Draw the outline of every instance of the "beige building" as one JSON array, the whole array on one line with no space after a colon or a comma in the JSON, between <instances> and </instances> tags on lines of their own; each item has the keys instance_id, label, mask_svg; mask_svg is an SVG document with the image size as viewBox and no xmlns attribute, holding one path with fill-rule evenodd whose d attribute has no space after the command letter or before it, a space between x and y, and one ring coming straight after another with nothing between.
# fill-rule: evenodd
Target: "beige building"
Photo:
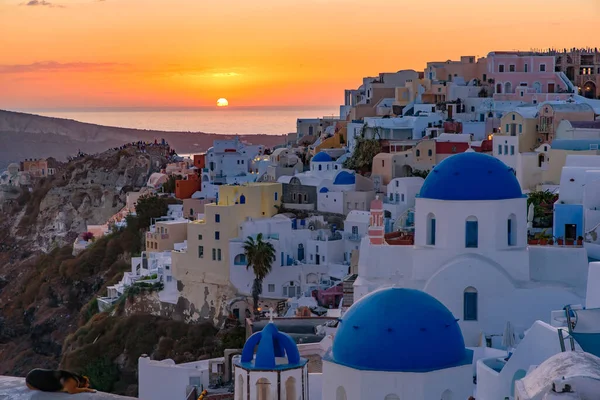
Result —
<instances>
[{"instance_id":1,"label":"beige building","mask_svg":"<svg viewBox=\"0 0 600 400\"><path fill-rule=\"evenodd\" d=\"M151 231L146 233L146 252L160 252L173 250L176 243L181 243L185 241L187 237L187 230L188 220L174 220L170 221L161 221L156 223Z\"/></svg>"},{"instance_id":2,"label":"beige building","mask_svg":"<svg viewBox=\"0 0 600 400\"><path fill-rule=\"evenodd\" d=\"M594 121L595 115L593 108L589 104L583 103L549 103L541 104L539 112L538 132L540 140L540 142L551 142L553 139L557 128L561 121L565 120L574 121Z\"/></svg>"},{"instance_id":3,"label":"beige building","mask_svg":"<svg viewBox=\"0 0 600 400\"><path fill-rule=\"evenodd\" d=\"M229 314L229 301L236 297L236 292L230 282L229 267L229 240L238 237L241 223L250 218L268 218L278 213L277 209L281 204L282 185L278 183L253 183L245 185L220 187L218 204L212 203L204 206L204 219L191 222L187 225L187 250L172 253L173 274L177 281L182 296L191 304L189 318L193 320L206 319L217 322Z\"/></svg>"}]
</instances>

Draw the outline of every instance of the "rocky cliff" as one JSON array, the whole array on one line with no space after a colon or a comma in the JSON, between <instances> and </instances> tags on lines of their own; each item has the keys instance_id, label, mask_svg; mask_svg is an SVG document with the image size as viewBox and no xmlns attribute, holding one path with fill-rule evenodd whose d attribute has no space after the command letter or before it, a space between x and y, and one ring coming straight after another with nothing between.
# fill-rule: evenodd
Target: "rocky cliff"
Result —
<instances>
[{"instance_id":1,"label":"rocky cliff","mask_svg":"<svg viewBox=\"0 0 600 400\"><path fill-rule=\"evenodd\" d=\"M144 187L151 173L158 171L168 161L160 147L142 153L135 146L123 150L111 150L95 156L81 157L65 165L57 171L56 175L35 181L32 193L23 192L21 202L26 202L25 207L18 209L13 208L13 214L7 217L12 223L9 229L15 238L29 243L29 249L47 251L53 246L61 246L72 243L78 234L85 231L87 225L103 224L112 216L126 205L126 192L134 190L139 190Z\"/></svg>"},{"instance_id":2,"label":"rocky cliff","mask_svg":"<svg viewBox=\"0 0 600 400\"><path fill-rule=\"evenodd\" d=\"M27 190L0 209L0 374L23 376L32 368L67 368L88 375L97 389L118 394L137 395L137 359L142 354L149 354L156 359L171 358L180 362L218 355L222 346L239 347L243 341L243 328L219 333L211 324L189 324L164 317L148 315L141 310L128 310L128 305L135 299L128 297L109 313L99 313L95 297L106 294L106 287L118 282L130 267L131 254L141 251L143 241L142 218L130 217L128 227L98 239L86 250L73 257L72 244L75 236L88 224L102 224L125 204L125 193L143 185L151 172L167 160L157 151L141 152L134 148L80 158L62 166L54 177L38 181L31 192ZM153 209L137 210L139 215L161 215L167 207L163 199L137 202L151 205Z\"/></svg>"}]
</instances>

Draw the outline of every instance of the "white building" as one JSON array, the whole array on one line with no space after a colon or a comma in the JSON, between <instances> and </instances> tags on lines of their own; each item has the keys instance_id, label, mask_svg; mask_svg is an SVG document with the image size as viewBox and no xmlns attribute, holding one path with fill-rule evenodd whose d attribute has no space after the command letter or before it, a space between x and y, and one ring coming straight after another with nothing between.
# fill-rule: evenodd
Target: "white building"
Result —
<instances>
[{"instance_id":1,"label":"white building","mask_svg":"<svg viewBox=\"0 0 600 400\"><path fill-rule=\"evenodd\" d=\"M257 167L253 168L253 162L257 156L263 155L264 150L264 146L260 145L249 145L241 142L236 135L235 139L227 140L214 140L213 147L209 148L206 154L206 166L202 172L202 187L200 192L193 195L194 198L215 198L218 193L218 186L226 184L239 184L257 181L260 175ZM268 162L265 160L265 169Z\"/></svg>"},{"instance_id":2,"label":"white building","mask_svg":"<svg viewBox=\"0 0 600 400\"><path fill-rule=\"evenodd\" d=\"M340 170L335 176L331 184L322 185L317 194L317 209L318 211L342 214L346 215L352 210L367 210L370 202L375 196L373 181L370 179L346 170Z\"/></svg>"},{"instance_id":3,"label":"white building","mask_svg":"<svg viewBox=\"0 0 600 400\"><path fill-rule=\"evenodd\" d=\"M425 180L415 203L415 228L414 245L387 245L382 237L365 239L361 242L358 279L354 283L354 298L358 299L377 288L393 285L424 290L438 299L461 319L459 323L468 345L480 343L481 335L501 334L507 321L511 321L517 332L522 332L537 320L547 320L549 309L560 309L566 304L580 304L585 297L588 263L586 249L579 247L538 246L527 247L527 205L518 182L509 167L493 157L473 152L466 152L449 157L436 166ZM377 232L377 226L371 226L372 231ZM379 224L384 220L372 218Z\"/></svg>"},{"instance_id":4,"label":"white building","mask_svg":"<svg viewBox=\"0 0 600 400\"><path fill-rule=\"evenodd\" d=\"M252 269L248 269L243 246L246 239L262 233L264 240L272 244L275 250L276 259L272 266L271 272L263 279L263 286L262 297L284 299L302 296L310 296L312 290L333 286L332 278L340 280L348 274L348 266L344 258L344 241L341 234L334 235L325 230L312 231L308 229L306 224L301 226L290 216L279 214L272 218L256 219L249 219L242 224L240 234L238 238L230 240L230 280L240 294L251 295L254 276Z\"/></svg>"},{"instance_id":5,"label":"white building","mask_svg":"<svg viewBox=\"0 0 600 400\"><path fill-rule=\"evenodd\" d=\"M370 216L370 212L366 211L352 210L348 214L344 223L345 252L344 257L344 262L347 263L351 262L352 252L359 250L361 240L367 235L368 231Z\"/></svg>"},{"instance_id":6,"label":"white building","mask_svg":"<svg viewBox=\"0 0 600 400\"><path fill-rule=\"evenodd\" d=\"M392 221L396 221L400 217L408 210L414 208L415 204L415 200L423 184L424 179L420 177L405 177L401 178L395 178L390 181L386 188L387 192L383 201L384 203L384 209L390 213L390 217Z\"/></svg>"}]
</instances>

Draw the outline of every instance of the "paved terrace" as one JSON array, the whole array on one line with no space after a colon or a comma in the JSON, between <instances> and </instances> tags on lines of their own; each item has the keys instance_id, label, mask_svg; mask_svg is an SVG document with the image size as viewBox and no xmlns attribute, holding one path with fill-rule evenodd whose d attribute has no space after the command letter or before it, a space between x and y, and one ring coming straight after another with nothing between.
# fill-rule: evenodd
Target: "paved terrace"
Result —
<instances>
[{"instance_id":1,"label":"paved terrace","mask_svg":"<svg viewBox=\"0 0 600 400\"><path fill-rule=\"evenodd\" d=\"M94 393L84 393L75 395L71 395L64 393L47 393L29 390L25 385L25 379L21 378L4 376L0 376L0 400L85 400L130 400L135 398L114 395L100 392Z\"/></svg>"}]
</instances>

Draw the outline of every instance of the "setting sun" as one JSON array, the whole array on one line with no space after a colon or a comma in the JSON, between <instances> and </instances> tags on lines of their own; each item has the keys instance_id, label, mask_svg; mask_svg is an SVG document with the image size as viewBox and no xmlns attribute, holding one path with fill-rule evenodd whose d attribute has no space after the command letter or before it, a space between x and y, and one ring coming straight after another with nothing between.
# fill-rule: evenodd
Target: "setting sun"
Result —
<instances>
[{"instance_id":1,"label":"setting sun","mask_svg":"<svg viewBox=\"0 0 600 400\"><path fill-rule=\"evenodd\" d=\"M228 100L224 98L219 98L217 101L217 106L220 107L227 107L228 105Z\"/></svg>"}]
</instances>

